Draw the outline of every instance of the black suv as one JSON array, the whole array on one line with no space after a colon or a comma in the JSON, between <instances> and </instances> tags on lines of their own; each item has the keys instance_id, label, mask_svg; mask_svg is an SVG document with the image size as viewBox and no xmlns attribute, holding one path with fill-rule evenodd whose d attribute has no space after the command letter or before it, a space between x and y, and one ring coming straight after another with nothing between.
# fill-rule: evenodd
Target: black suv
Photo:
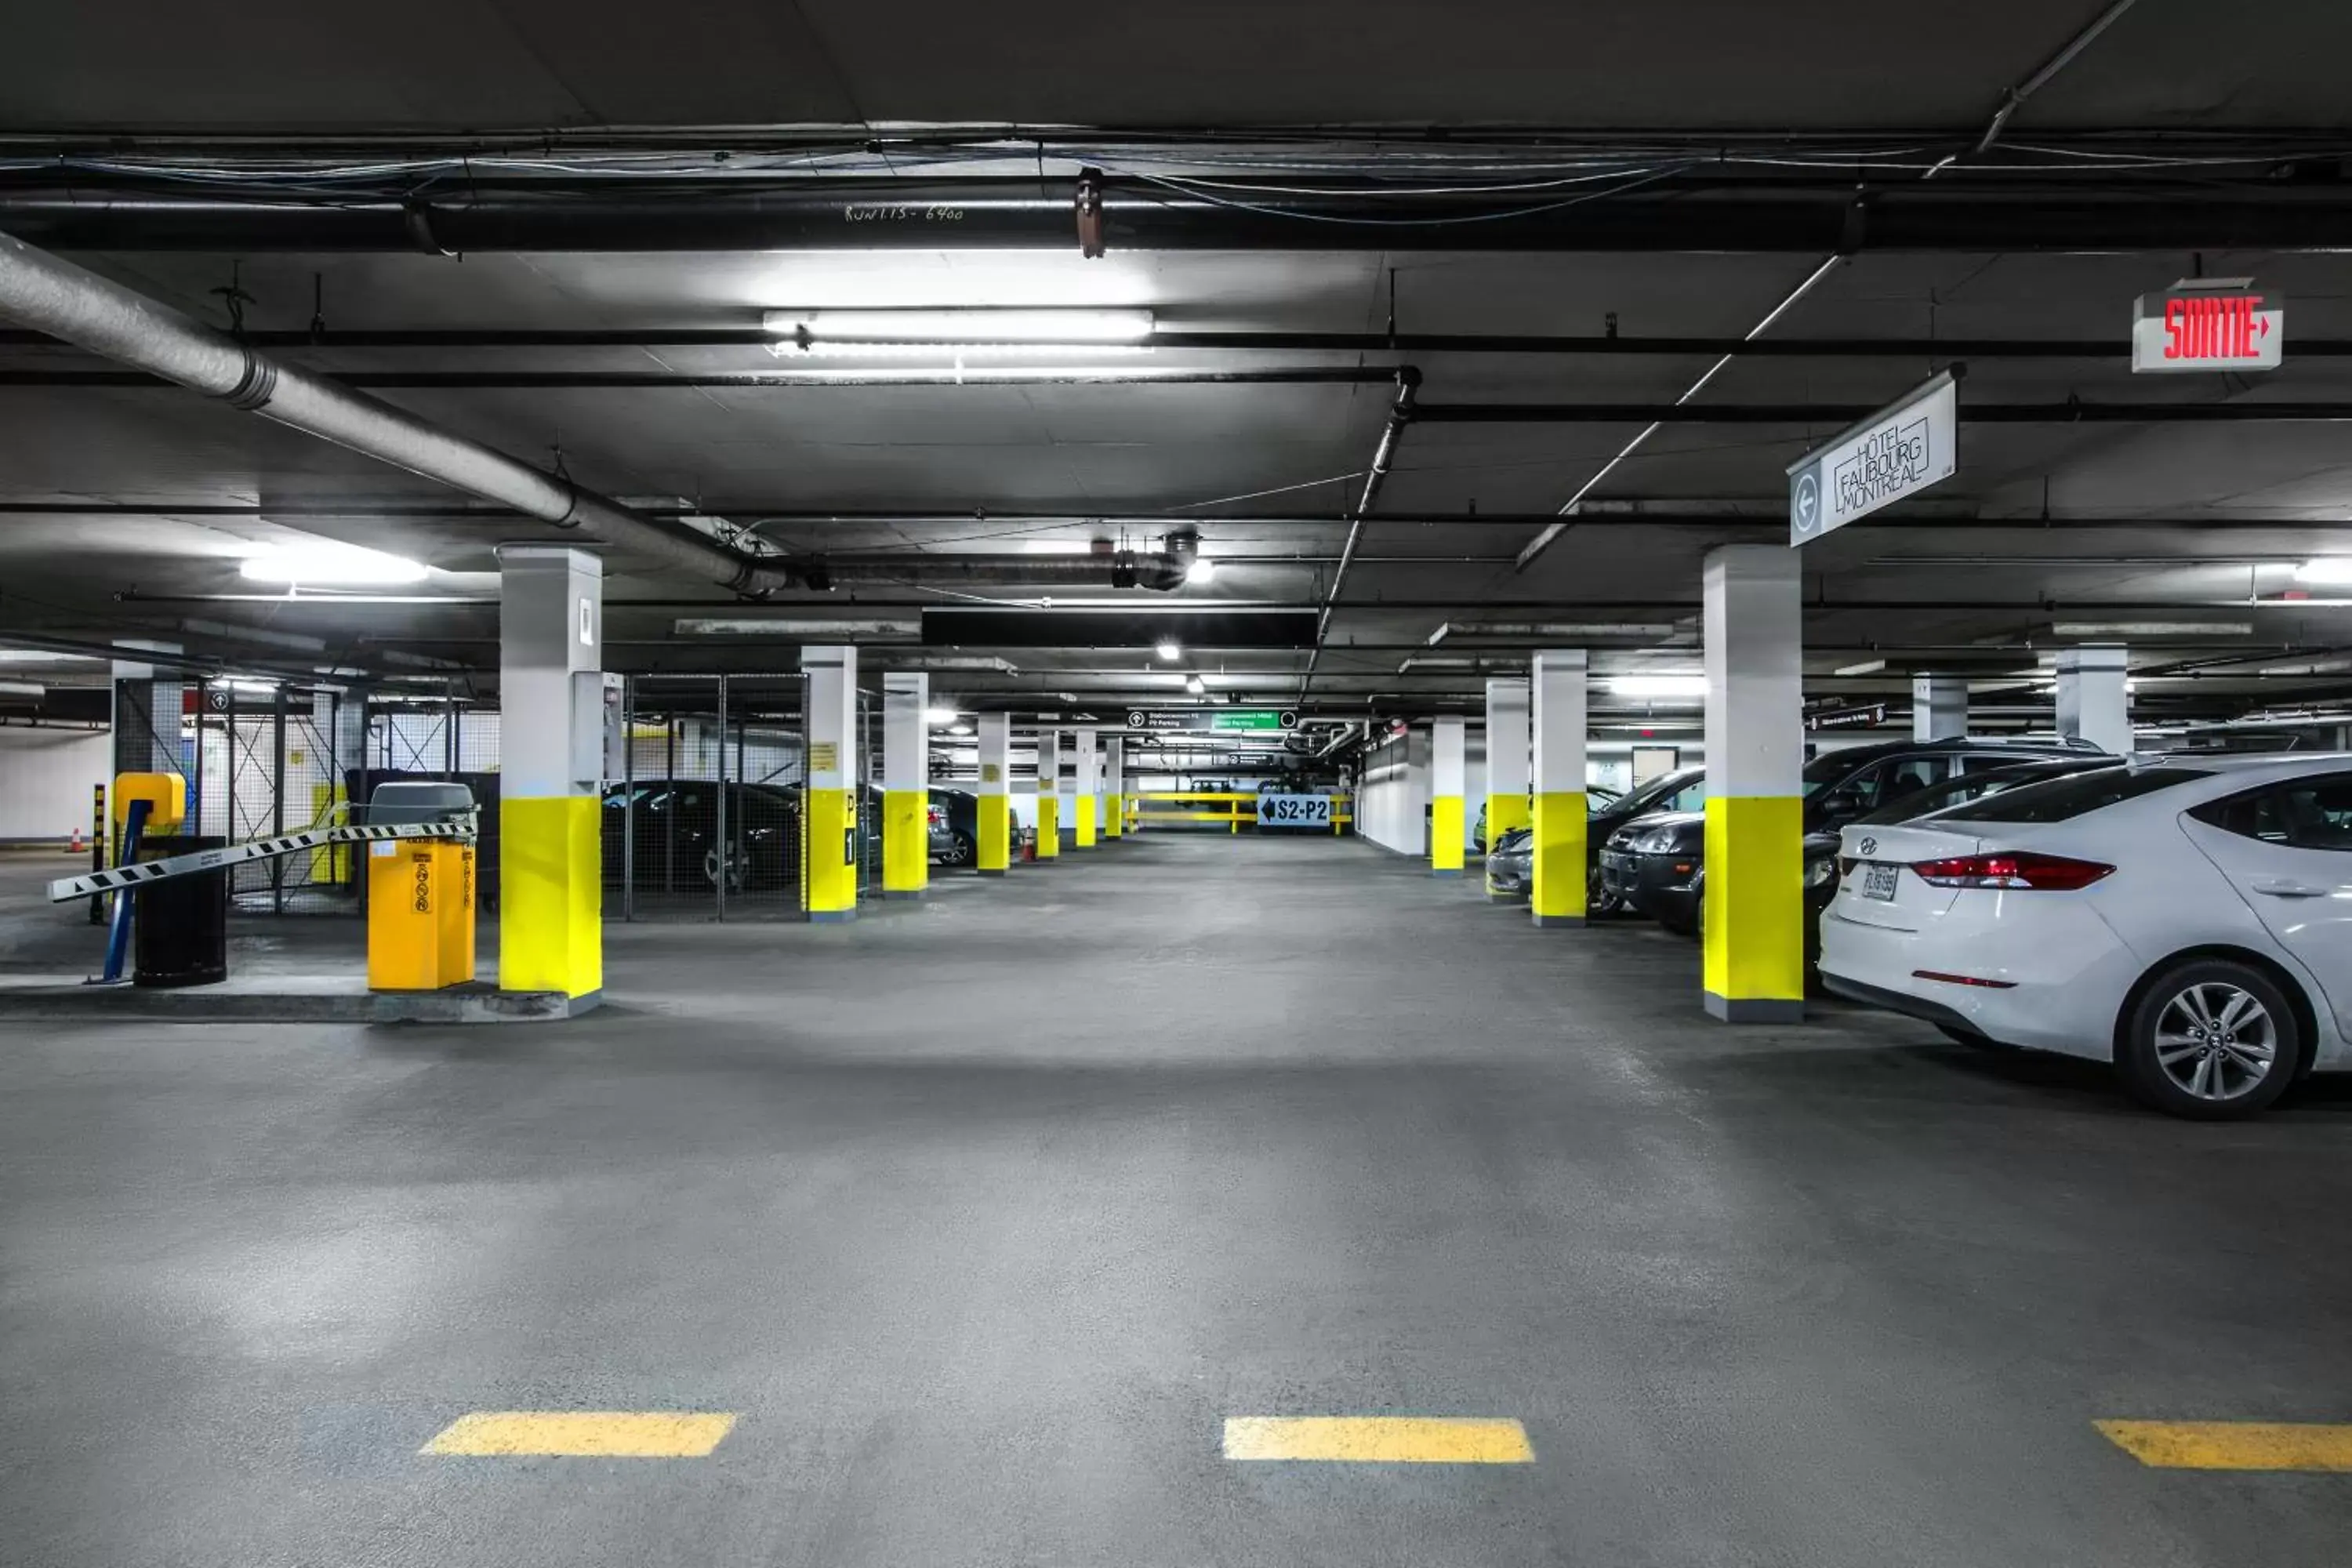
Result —
<instances>
[{"instance_id":1,"label":"black suv","mask_svg":"<svg viewBox=\"0 0 2352 1568\"><path fill-rule=\"evenodd\" d=\"M2103 755L2088 742L2058 739L1954 739L1930 742L1898 741L1832 751L1816 757L1802 769L1803 831L1808 835L1828 832L1960 774L2053 759ZM1687 935L1698 929L1703 897L1705 820L1703 810L1682 810L1639 816L1612 833L1601 851L1600 871L1604 893L1656 920L1668 930Z\"/></svg>"}]
</instances>

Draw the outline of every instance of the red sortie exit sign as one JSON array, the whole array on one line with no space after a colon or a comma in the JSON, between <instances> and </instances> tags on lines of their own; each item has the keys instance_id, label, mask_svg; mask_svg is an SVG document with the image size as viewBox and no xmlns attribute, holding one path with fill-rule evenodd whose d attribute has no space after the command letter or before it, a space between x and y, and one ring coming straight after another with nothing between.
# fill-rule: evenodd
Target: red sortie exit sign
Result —
<instances>
[{"instance_id":1,"label":"red sortie exit sign","mask_svg":"<svg viewBox=\"0 0 2352 1568\"><path fill-rule=\"evenodd\" d=\"M2131 367L2136 373L2274 369L2284 362L2284 303L2278 296L2258 289L2250 279L2184 280L2164 293L2143 295L2135 303Z\"/></svg>"}]
</instances>

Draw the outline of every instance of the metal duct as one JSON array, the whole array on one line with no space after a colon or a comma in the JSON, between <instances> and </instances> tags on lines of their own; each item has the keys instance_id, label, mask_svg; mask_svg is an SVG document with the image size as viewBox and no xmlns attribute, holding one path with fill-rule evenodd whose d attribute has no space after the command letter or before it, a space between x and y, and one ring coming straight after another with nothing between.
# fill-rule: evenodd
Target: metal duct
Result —
<instances>
[{"instance_id":1,"label":"metal duct","mask_svg":"<svg viewBox=\"0 0 2352 1568\"><path fill-rule=\"evenodd\" d=\"M831 554L808 562L803 570L812 586L857 583L905 583L1068 587L1139 587L1165 593L1184 584L1189 563L1183 555L1125 551L1068 556L957 555L911 552L901 554Z\"/></svg>"},{"instance_id":2,"label":"metal duct","mask_svg":"<svg viewBox=\"0 0 2352 1568\"><path fill-rule=\"evenodd\" d=\"M371 397L264 355L152 300L0 233L0 312L80 348L147 371L265 417L559 526L572 527L743 591L788 586L793 576L676 521L654 519Z\"/></svg>"}]
</instances>

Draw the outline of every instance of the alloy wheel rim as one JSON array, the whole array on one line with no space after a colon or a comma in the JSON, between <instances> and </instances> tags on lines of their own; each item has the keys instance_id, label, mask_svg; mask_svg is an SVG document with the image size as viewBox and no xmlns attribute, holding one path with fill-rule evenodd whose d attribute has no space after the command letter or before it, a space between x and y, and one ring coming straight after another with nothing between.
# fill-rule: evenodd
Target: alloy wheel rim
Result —
<instances>
[{"instance_id":1,"label":"alloy wheel rim","mask_svg":"<svg viewBox=\"0 0 2352 1568\"><path fill-rule=\"evenodd\" d=\"M2278 1037L2275 1021L2260 1000L2242 987L2224 982L2200 982L2177 992L2158 1013L2155 1036L2156 1058L2170 1082L2192 1098L2210 1102L2226 1102L2252 1092L2267 1079L2277 1058Z\"/></svg>"}]
</instances>

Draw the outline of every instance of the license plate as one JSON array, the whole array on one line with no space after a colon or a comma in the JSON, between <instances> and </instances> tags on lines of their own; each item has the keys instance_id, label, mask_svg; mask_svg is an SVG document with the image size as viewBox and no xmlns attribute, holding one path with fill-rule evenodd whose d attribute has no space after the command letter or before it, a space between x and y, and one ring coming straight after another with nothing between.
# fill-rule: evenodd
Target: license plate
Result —
<instances>
[{"instance_id":1,"label":"license plate","mask_svg":"<svg viewBox=\"0 0 2352 1568\"><path fill-rule=\"evenodd\" d=\"M1865 863L1861 868L1863 873L1862 890L1864 898L1883 901L1891 901L1895 898L1901 868L1897 865L1884 863Z\"/></svg>"}]
</instances>

